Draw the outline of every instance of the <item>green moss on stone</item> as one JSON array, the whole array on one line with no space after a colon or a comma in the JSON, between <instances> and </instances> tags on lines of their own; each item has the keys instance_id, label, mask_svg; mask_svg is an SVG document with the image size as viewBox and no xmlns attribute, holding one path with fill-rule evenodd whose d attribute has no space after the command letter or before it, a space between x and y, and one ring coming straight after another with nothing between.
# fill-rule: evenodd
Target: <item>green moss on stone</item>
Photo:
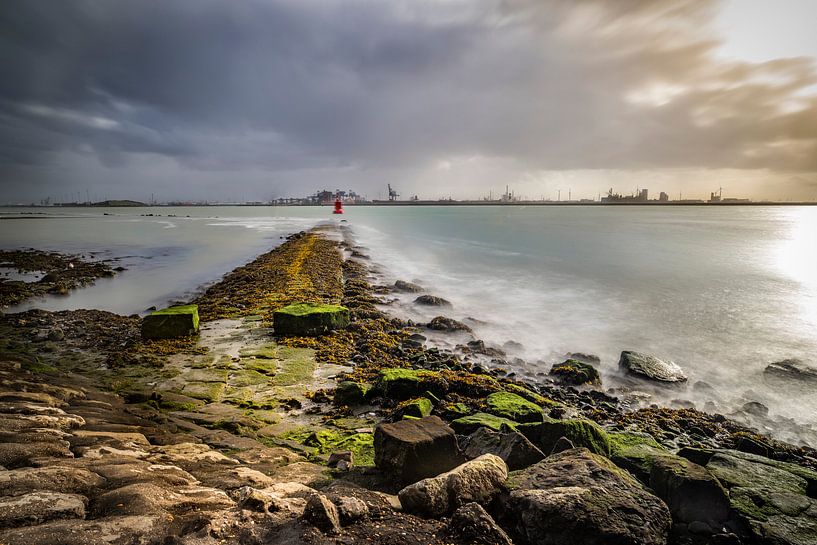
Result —
<instances>
[{"instance_id":1,"label":"green moss on stone","mask_svg":"<svg viewBox=\"0 0 817 545\"><path fill-rule=\"evenodd\" d=\"M352 433L342 430L326 429L311 431L301 428L282 435L282 438L298 442L315 449L315 453L328 455L335 452L348 450L354 452L355 465L374 466L374 446L372 433Z\"/></svg>"},{"instance_id":2,"label":"green moss on stone","mask_svg":"<svg viewBox=\"0 0 817 545\"><path fill-rule=\"evenodd\" d=\"M350 324L350 314L348 309L341 306L310 303L298 303L276 310L273 314L273 327L277 336L311 336L322 335L334 330L344 328Z\"/></svg>"},{"instance_id":3,"label":"green moss on stone","mask_svg":"<svg viewBox=\"0 0 817 545\"><path fill-rule=\"evenodd\" d=\"M601 385L601 379L598 370L591 365L574 359L569 359L561 363L554 365L549 372L550 375L555 377L563 383L573 385L582 385L586 384L597 385Z\"/></svg>"},{"instance_id":4,"label":"green moss on stone","mask_svg":"<svg viewBox=\"0 0 817 545\"><path fill-rule=\"evenodd\" d=\"M334 400L335 404L340 405L353 406L362 404L365 400L368 393L372 386L367 383L362 383L351 381L342 381L335 387Z\"/></svg>"},{"instance_id":5,"label":"green moss on stone","mask_svg":"<svg viewBox=\"0 0 817 545\"><path fill-rule=\"evenodd\" d=\"M270 382L271 378L254 370L245 370L232 371L229 377L229 385L235 387L242 387L262 385Z\"/></svg>"},{"instance_id":6,"label":"green moss on stone","mask_svg":"<svg viewBox=\"0 0 817 545\"><path fill-rule=\"evenodd\" d=\"M553 407L561 405L555 401L530 390L522 386L512 383L504 384L504 389L508 392L518 395L538 405L546 407Z\"/></svg>"},{"instance_id":7,"label":"green moss on stone","mask_svg":"<svg viewBox=\"0 0 817 545\"><path fill-rule=\"evenodd\" d=\"M184 395L194 398L204 400L208 402L214 402L219 400L225 388L225 383L207 382L191 382L186 384L185 384L181 392Z\"/></svg>"},{"instance_id":8,"label":"green moss on stone","mask_svg":"<svg viewBox=\"0 0 817 545\"><path fill-rule=\"evenodd\" d=\"M437 372L399 368L389 368L381 370L376 385L377 391L385 396L399 401L417 397L428 391L438 397L445 394L449 384Z\"/></svg>"},{"instance_id":9,"label":"green moss on stone","mask_svg":"<svg viewBox=\"0 0 817 545\"><path fill-rule=\"evenodd\" d=\"M486 398L486 406L489 413L518 422L526 423L529 422L542 422L544 419L544 413L542 408L518 395L510 392L497 392L490 395Z\"/></svg>"},{"instance_id":10,"label":"green moss on stone","mask_svg":"<svg viewBox=\"0 0 817 545\"><path fill-rule=\"evenodd\" d=\"M501 431L507 429L516 430L518 424L511 420L487 413L478 413L459 418L451 422L451 426L457 434L467 435L475 431L481 427L486 427L495 431Z\"/></svg>"},{"instance_id":11,"label":"green moss on stone","mask_svg":"<svg viewBox=\"0 0 817 545\"><path fill-rule=\"evenodd\" d=\"M520 425L518 430L545 453L550 453L558 440L562 437L569 439L575 447L587 447L591 452L605 456L610 456L610 445L607 433L603 429L593 422L588 420L547 420L542 423Z\"/></svg>"},{"instance_id":12,"label":"green moss on stone","mask_svg":"<svg viewBox=\"0 0 817 545\"><path fill-rule=\"evenodd\" d=\"M610 445L610 457L613 462L632 473L640 480L645 483L649 481L651 471L656 457L671 455L653 437L647 434L625 433L609 433L608 437Z\"/></svg>"},{"instance_id":13,"label":"green moss on stone","mask_svg":"<svg viewBox=\"0 0 817 545\"><path fill-rule=\"evenodd\" d=\"M144 339L165 339L183 337L197 333L199 328L199 318L197 305L186 305L166 308L151 313L142 320L141 332Z\"/></svg>"},{"instance_id":14,"label":"green moss on stone","mask_svg":"<svg viewBox=\"0 0 817 545\"><path fill-rule=\"evenodd\" d=\"M277 386L290 386L304 383L313 376L316 368L315 354L314 350L307 348L303 348L281 347L278 352L279 362L278 371L272 379L273 384Z\"/></svg>"},{"instance_id":15,"label":"green moss on stone","mask_svg":"<svg viewBox=\"0 0 817 545\"><path fill-rule=\"evenodd\" d=\"M422 418L430 415L433 409L433 403L428 399L424 397L422 398L418 398L402 403L398 408L399 413L404 417L408 416L416 418Z\"/></svg>"}]
</instances>

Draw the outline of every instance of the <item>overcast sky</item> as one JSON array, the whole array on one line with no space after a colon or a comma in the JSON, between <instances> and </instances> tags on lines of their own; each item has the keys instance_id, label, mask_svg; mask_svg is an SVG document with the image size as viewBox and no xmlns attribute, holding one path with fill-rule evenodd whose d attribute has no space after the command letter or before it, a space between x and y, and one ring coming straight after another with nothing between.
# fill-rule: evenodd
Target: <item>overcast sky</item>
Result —
<instances>
[{"instance_id":1,"label":"overcast sky","mask_svg":"<svg viewBox=\"0 0 817 545\"><path fill-rule=\"evenodd\" d=\"M352 188L373 198L383 197L389 182L405 196L471 198L503 191L506 184L528 198L596 196L610 187L625 194L639 188L700 197L723 186L726 196L817 200L817 2L810 0L223 0L4 0L0 6L0 202L97 198L169 199L258 200L307 194L323 188Z\"/></svg>"}]
</instances>

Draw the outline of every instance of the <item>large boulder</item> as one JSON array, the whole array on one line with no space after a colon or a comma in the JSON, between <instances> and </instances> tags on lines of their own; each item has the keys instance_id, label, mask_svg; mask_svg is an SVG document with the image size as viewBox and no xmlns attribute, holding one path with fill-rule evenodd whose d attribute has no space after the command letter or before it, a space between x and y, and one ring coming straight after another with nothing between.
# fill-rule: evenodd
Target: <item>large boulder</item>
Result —
<instances>
[{"instance_id":1,"label":"large boulder","mask_svg":"<svg viewBox=\"0 0 817 545\"><path fill-rule=\"evenodd\" d=\"M817 383L817 367L812 366L799 359L792 358L769 364L764 370L764 375L769 378L780 379L801 382L808 384Z\"/></svg>"},{"instance_id":2,"label":"large boulder","mask_svg":"<svg viewBox=\"0 0 817 545\"><path fill-rule=\"evenodd\" d=\"M440 297L432 295L421 295L414 300L415 304L426 306L451 307L452 305L450 302Z\"/></svg>"},{"instance_id":3,"label":"large boulder","mask_svg":"<svg viewBox=\"0 0 817 545\"><path fill-rule=\"evenodd\" d=\"M599 372L594 366L579 360L570 358L561 363L553 365L548 375L553 377L559 382L563 384L575 386L584 385L601 385L601 378Z\"/></svg>"},{"instance_id":4,"label":"large boulder","mask_svg":"<svg viewBox=\"0 0 817 545\"><path fill-rule=\"evenodd\" d=\"M411 293L419 293L425 290L423 287L415 283L410 282L401 280L396 280L393 286L394 291L406 292Z\"/></svg>"},{"instance_id":5,"label":"large boulder","mask_svg":"<svg viewBox=\"0 0 817 545\"><path fill-rule=\"evenodd\" d=\"M683 383L687 381L687 377L681 367L670 361L665 361L651 355L630 351L623 351L620 356L619 367L623 369L629 374L639 378L660 382L671 383Z\"/></svg>"},{"instance_id":6,"label":"large boulder","mask_svg":"<svg viewBox=\"0 0 817 545\"><path fill-rule=\"evenodd\" d=\"M517 429L543 452L548 453L552 452L559 439L564 437L577 447L584 447L597 454L608 456L610 452L610 443L607 433L594 422L587 420L572 420L547 420L543 423L520 425Z\"/></svg>"},{"instance_id":7,"label":"large boulder","mask_svg":"<svg viewBox=\"0 0 817 545\"><path fill-rule=\"evenodd\" d=\"M654 493L668 505L674 520L688 523L703 522L714 528L720 527L729 517L729 501L726 491L717 479L703 467L678 456L670 455L653 458L649 484Z\"/></svg>"},{"instance_id":8,"label":"large boulder","mask_svg":"<svg viewBox=\"0 0 817 545\"><path fill-rule=\"evenodd\" d=\"M508 476L508 469L503 459L491 454L485 454L438 476L421 480L402 489L398 495L403 509L410 513L430 517L438 517L449 514L462 505L472 502L487 504L499 493Z\"/></svg>"},{"instance_id":9,"label":"large boulder","mask_svg":"<svg viewBox=\"0 0 817 545\"><path fill-rule=\"evenodd\" d=\"M465 460L459 449L454 431L443 420L435 415L419 419L404 420L393 423L383 423L377 426L374 433L375 465L399 482L408 483L433 476L456 467Z\"/></svg>"},{"instance_id":10,"label":"large boulder","mask_svg":"<svg viewBox=\"0 0 817 545\"><path fill-rule=\"evenodd\" d=\"M775 461L755 455L734 451L716 451L709 460L706 466L728 490L732 513L739 525L739 531L746 542L779 545L804 545L817 543L817 502L813 497L815 492L813 485L817 476L814 471L792 464Z\"/></svg>"},{"instance_id":11,"label":"large boulder","mask_svg":"<svg viewBox=\"0 0 817 545\"><path fill-rule=\"evenodd\" d=\"M142 337L146 339L167 339L185 337L196 334L199 329L198 305L184 305L171 307L155 311L143 318L141 328Z\"/></svg>"},{"instance_id":12,"label":"large boulder","mask_svg":"<svg viewBox=\"0 0 817 545\"><path fill-rule=\"evenodd\" d=\"M276 310L273 314L273 328L277 336L316 336L325 334L337 329L346 328L350 322L350 311L343 306L311 303L297 303Z\"/></svg>"},{"instance_id":13,"label":"large boulder","mask_svg":"<svg viewBox=\"0 0 817 545\"><path fill-rule=\"evenodd\" d=\"M567 543L575 545L665 545L671 522L670 514L665 504L649 492L625 471L618 468L608 460L583 448L579 448L555 454L524 470L512 473L508 481L510 493L502 499L507 525L522 541L531 545L559 545Z\"/></svg>"},{"instance_id":14,"label":"large boulder","mask_svg":"<svg viewBox=\"0 0 817 545\"><path fill-rule=\"evenodd\" d=\"M516 394L502 391L490 394L486 399L486 411L492 414L518 422L524 423L535 422L542 422L544 419L544 412L542 408L535 404Z\"/></svg>"},{"instance_id":15,"label":"large boulder","mask_svg":"<svg viewBox=\"0 0 817 545\"><path fill-rule=\"evenodd\" d=\"M651 435L645 433L617 432L608 434L610 446L610 458L614 463L630 472L644 484L649 484L653 464L655 459L660 456L669 456L670 452L657 443Z\"/></svg>"},{"instance_id":16,"label":"large boulder","mask_svg":"<svg viewBox=\"0 0 817 545\"><path fill-rule=\"evenodd\" d=\"M522 469L540 461L547 456L523 435L516 432L500 433L485 427L481 427L460 442L462 450L467 458L473 459L486 454L493 454L503 459L511 471Z\"/></svg>"}]
</instances>

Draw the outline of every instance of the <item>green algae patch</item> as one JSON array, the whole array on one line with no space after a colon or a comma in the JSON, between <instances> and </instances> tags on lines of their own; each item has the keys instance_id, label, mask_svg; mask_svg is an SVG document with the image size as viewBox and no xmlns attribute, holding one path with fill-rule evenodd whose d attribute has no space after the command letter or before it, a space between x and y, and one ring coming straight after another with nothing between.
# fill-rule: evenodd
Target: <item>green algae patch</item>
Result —
<instances>
[{"instance_id":1,"label":"green algae patch","mask_svg":"<svg viewBox=\"0 0 817 545\"><path fill-rule=\"evenodd\" d=\"M225 388L225 384L218 382L191 382L184 385L184 386L180 393L187 396L209 402L214 402L219 400Z\"/></svg>"},{"instance_id":2,"label":"green algae patch","mask_svg":"<svg viewBox=\"0 0 817 545\"><path fill-rule=\"evenodd\" d=\"M607 433L594 422L587 420L547 420L541 423L519 425L518 430L523 434L544 453L550 453L558 440L563 436L571 441L575 447L586 447L592 452L606 457L610 456L610 442Z\"/></svg>"},{"instance_id":3,"label":"green algae patch","mask_svg":"<svg viewBox=\"0 0 817 545\"><path fill-rule=\"evenodd\" d=\"M194 335L199 331L199 317L197 305L185 305L171 307L155 311L147 316L142 320L141 329L142 339L172 339Z\"/></svg>"},{"instance_id":4,"label":"green algae patch","mask_svg":"<svg viewBox=\"0 0 817 545\"><path fill-rule=\"evenodd\" d=\"M243 365L246 370L258 372L271 377L277 373L278 367L277 362L270 360L255 359L247 361L242 361Z\"/></svg>"},{"instance_id":5,"label":"green algae patch","mask_svg":"<svg viewBox=\"0 0 817 545\"><path fill-rule=\"evenodd\" d=\"M281 336L307 337L323 335L335 330L347 327L350 322L350 314L348 309L342 306L313 303L296 303L276 310L273 314L273 328L276 335Z\"/></svg>"},{"instance_id":6,"label":"green algae patch","mask_svg":"<svg viewBox=\"0 0 817 545\"><path fill-rule=\"evenodd\" d=\"M487 413L478 413L459 418L451 422L451 426L457 434L467 435L475 431L481 427L486 427L495 431L500 431L511 430L516 431L518 424L512 420Z\"/></svg>"},{"instance_id":7,"label":"green algae patch","mask_svg":"<svg viewBox=\"0 0 817 545\"><path fill-rule=\"evenodd\" d=\"M212 367L210 368L206 368L192 369L184 373L183 377L186 381L193 382L226 382L228 378L228 370L224 369L217 369Z\"/></svg>"},{"instance_id":8,"label":"green algae patch","mask_svg":"<svg viewBox=\"0 0 817 545\"><path fill-rule=\"evenodd\" d=\"M381 370L377 381L375 385L378 392L386 397L400 401L420 396L427 390L437 397L444 395L448 388L448 382L436 372L401 368L391 368Z\"/></svg>"},{"instance_id":9,"label":"green algae patch","mask_svg":"<svg viewBox=\"0 0 817 545\"><path fill-rule=\"evenodd\" d=\"M277 386L291 386L305 383L313 376L316 369L315 353L313 349L303 348L281 347L278 352L279 361L278 364L278 371L272 379L272 383Z\"/></svg>"},{"instance_id":10,"label":"green algae patch","mask_svg":"<svg viewBox=\"0 0 817 545\"><path fill-rule=\"evenodd\" d=\"M398 414L404 417L422 418L430 415L433 409L433 404L428 398L422 397L424 398L418 398L401 403L398 407Z\"/></svg>"},{"instance_id":11,"label":"green algae patch","mask_svg":"<svg viewBox=\"0 0 817 545\"><path fill-rule=\"evenodd\" d=\"M297 442L313 449L316 454L325 455L340 451L353 451L355 466L374 466L374 445L372 433L359 433L342 430L324 429L312 431L306 428L299 428L281 435L282 439Z\"/></svg>"},{"instance_id":12,"label":"green algae patch","mask_svg":"<svg viewBox=\"0 0 817 545\"><path fill-rule=\"evenodd\" d=\"M648 482L654 461L657 457L671 455L651 435L624 432L608 433L610 448L610 459L617 465L629 471L643 482Z\"/></svg>"},{"instance_id":13,"label":"green algae patch","mask_svg":"<svg viewBox=\"0 0 817 545\"><path fill-rule=\"evenodd\" d=\"M507 419L522 423L541 422L544 420L544 413L542 408L518 395L510 392L497 392L488 396L485 402L487 412Z\"/></svg>"},{"instance_id":14,"label":"green algae patch","mask_svg":"<svg viewBox=\"0 0 817 545\"><path fill-rule=\"evenodd\" d=\"M237 370L230 373L229 380L229 385L235 387L241 387L256 386L266 384L271 381L271 377L254 370L243 369L245 370Z\"/></svg>"},{"instance_id":15,"label":"green algae patch","mask_svg":"<svg viewBox=\"0 0 817 545\"><path fill-rule=\"evenodd\" d=\"M559 403L517 384L510 383L504 385L505 391L515 394L540 406L549 407L555 407L560 405Z\"/></svg>"}]
</instances>

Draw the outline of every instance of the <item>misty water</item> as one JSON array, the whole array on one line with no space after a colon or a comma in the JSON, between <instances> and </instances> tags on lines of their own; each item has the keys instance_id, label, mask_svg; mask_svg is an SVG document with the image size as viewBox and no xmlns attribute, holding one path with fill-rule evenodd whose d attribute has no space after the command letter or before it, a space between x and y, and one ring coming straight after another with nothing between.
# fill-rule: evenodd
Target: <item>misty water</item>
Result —
<instances>
[{"instance_id":1,"label":"misty water","mask_svg":"<svg viewBox=\"0 0 817 545\"><path fill-rule=\"evenodd\" d=\"M697 407L730 413L749 401L761 401L770 408L770 418L753 419L753 423L787 441L817 443L817 397L814 392L764 380L762 371L769 362L795 357L815 364L817 350L817 207L476 207L348 207L344 217L360 245L366 247L384 282L412 280L454 303L444 314L457 319L473 318L483 321L473 329L487 344L522 343L515 371L534 378L571 351L600 355L605 383L612 386L618 381L617 362L621 350L638 350L677 362L690 376L688 389L651 393L663 404L678 399L695 401ZM183 299L236 266L281 242L281 236L333 219L325 207L212 207L169 209L45 210L46 217L0 220L0 246L41 248L81 253L100 259L113 259L129 269L115 278L64 297L31 302L13 311L36 306L49 309L100 308L129 314L176 299ZM389 311L417 320L427 320L441 311L413 306L409 296L398 296ZM178 217L143 217L145 213L174 214ZM16 215L19 211L3 210L2 215Z\"/></svg>"}]
</instances>

